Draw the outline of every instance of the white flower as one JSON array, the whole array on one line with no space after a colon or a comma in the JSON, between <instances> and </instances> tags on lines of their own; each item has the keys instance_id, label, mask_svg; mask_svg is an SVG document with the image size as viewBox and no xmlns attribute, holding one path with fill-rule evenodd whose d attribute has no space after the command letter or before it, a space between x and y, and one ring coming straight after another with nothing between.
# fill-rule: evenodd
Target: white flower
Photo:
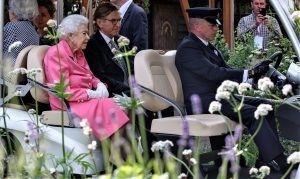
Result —
<instances>
[{"instance_id":1,"label":"white flower","mask_svg":"<svg viewBox=\"0 0 300 179\"><path fill-rule=\"evenodd\" d=\"M273 110L272 106L268 104L260 104L257 108L257 109L254 114L254 116L257 120L258 119L263 116L265 116L269 113L268 112Z\"/></svg>"},{"instance_id":2,"label":"white flower","mask_svg":"<svg viewBox=\"0 0 300 179\"><path fill-rule=\"evenodd\" d=\"M274 88L274 84L273 83L270 79L271 78L265 77L258 80L258 89L262 90L263 91L268 91L270 89Z\"/></svg>"},{"instance_id":3,"label":"white flower","mask_svg":"<svg viewBox=\"0 0 300 179\"><path fill-rule=\"evenodd\" d=\"M187 155L191 155L192 154L192 150L190 149L185 149L184 151L183 149L182 155L185 155L183 156Z\"/></svg>"},{"instance_id":4,"label":"white flower","mask_svg":"<svg viewBox=\"0 0 300 179\"><path fill-rule=\"evenodd\" d=\"M196 165L197 163L196 159L194 158L190 158L190 161L191 165Z\"/></svg>"},{"instance_id":5,"label":"white flower","mask_svg":"<svg viewBox=\"0 0 300 179\"><path fill-rule=\"evenodd\" d=\"M37 112L33 109L29 109L28 112L30 114L35 114Z\"/></svg>"},{"instance_id":6,"label":"white flower","mask_svg":"<svg viewBox=\"0 0 300 179\"><path fill-rule=\"evenodd\" d=\"M292 20L294 20L294 21L300 18L300 11L294 11L291 16Z\"/></svg>"},{"instance_id":7,"label":"white flower","mask_svg":"<svg viewBox=\"0 0 300 179\"><path fill-rule=\"evenodd\" d=\"M130 41L129 39L123 36L120 36L118 40L117 39L119 48L121 48L125 46L129 45Z\"/></svg>"},{"instance_id":8,"label":"white flower","mask_svg":"<svg viewBox=\"0 0 300 179\"><path fill-rule=\"evenodd\" d=\"M97 142L96 141L92 141L92 143L90 144L88 144L88 149L91 150L96 150L97 144Z\"/></svg>"},{"instance_id":9,"label":"white flower","mask_svg":"<svg viewBox=\"0 0 300 179\"><path fill-rule=\"evenodd\" d=\"M24 68L21 68L19 69L21 74L24 75L22 74L27 74L28 72L28 70Z\"/></svg>"},{"instance_id":10,"label":"white flower","mask_svg":"<svg viewBox=\"0 0 300 179\"><path fill-rule=\"evenodd\" d=\"M213 113L221 110L221 106L222 106L220 102L216 101L212 101L210 104L209 108L209 112L212 114Z\"/></svg>"},{"instance_id":11,"label":"white flower","mask_svg":"<svg viewBox=\"0 0 300 179\"><path fill-rule=\"evenodd\" d=\"M84 128L84 127L88 126L88 120L86 119L82 119L80 123L80 126Z\"/></svg>"},{"instance_id":12,"label":"white flower","mask_svg":"<svg viewBox=\"0 0 300 179\"><path fill-rule=\"evenodd\" d=\"M44 26L43 31L47 32L45 31L48 31L48 29L49 28L45 27Z\"/></svg>"},{"instance_id":13,"label":"white flower","mask_svg":"<svg viewBox=\"0 0 300 179\"><path fill-rule=\"evenodd\" d=\"M55 20L51 19L47 21L47 26L50 27L56 27L57 26L57 22Z\"/></svg>"},{"instance_id":14,"label":"white flower","mask_svg":"<svg viewBox=\"0 0 300 179\"><path fill-rule=\"evenodd\" d=\"M24 74L28 73L27 69L23 68L17 68L12 71L8 73L10 74L13 74L18 75L19 73Z\"/></svg>"},{"instance_id":15,"label":"white flower","mask_svg":"<svg viewBox=\"0 0 300 179\"><path fill-rule=\"evenodd\" d=\"M117 54L120 53L116 48L112 48L111 51L115 56Z\"/></svg>"},{"instance_id":16,"label":"white flower","mask_svg":"<svg viewBox=\"0 0 300 179\"><path fill-rule=\"evenodd\" d=\"M227 80L223 81L221 85L218 87L217 92L225 91L232 92L234 91L234 89L238 88L239 84L237 82L229 81L231 80Z\"/></svg>"},{"instance_id":17,"label":"white flower","mask_svg":"<svg viewBox=\"0 0 300 179\"><path fill-rule=\"evenodd\" d=\"M251 174L249 175L256 174L258 173L258 169L254 167L253 167L249 170L249 174Z\"/></svg>"},{"instance_id":18,"label":"white flower","mask_svg":"<svg viewBox=\"0 0 300 179\"><path fill-rule=\"evenodd\" d=\"M138 48L135 46L133 46L132 51L132 53L136 53Z\"/></svg>"},{"instance_id":19,"label":"white flower","mask_svg":"<svg viewBox=\"0 0 300 179\"><path fill-rule=\"evenodd\" d=\"M230 98L231 93L227 91L220 91L219 93L218 91L215 97L216 100L221 101L222 99L229 100Z\"/></svg>"},{"instance_id":20,"label":"white flower","mask_svg":"<svg viewBox=\"0 0 300 179\"><path fill-rule=\"evenodd\" d=\"M251 84L247 83L241 83L238 87L238 93L242 95L243 94L247 91L251 89L252 89L252 88Z\"/></svg>"},{"instance_id":21,"label":"white flower","mask_svg":"<svg viewBox=\"0 0 300 179\"><path fill-rule=\"evenodd\" d=\"M52 174L56 172L56 169L54 168L50 168L49 170L50 174Z\"/></svg>"},{"instance_id":22,"label":"white flower","mask_svg":"<svg viewBox=\"0 0 300 179\"><path fill-rule=\"evenodd\" d=\"M186 179L187 177L188 176L184 173L181 173L178 177L178 179Z\"/></svg>"},{"instance_id":23,"label":"white flower","mask_svg":"<svg viewBox=\"0 0 300 179\"><path fill-rule=\"evenodd\" d=\"M270 173L270 168L267 166L262 166L259 168L259 172L260 172L265 176L269 175Z\"/></svg>"},{"instance_id":24,"label":"white flower","mask_svg":"<svg viewBox=\"0 0 300 179\"><path fill-rule=\"evenodd\" d=\"M83 134L89 136L87 135L91 135L89 134L93 131L92 130L89 126L85 126L84 128L83 126Z\"/></svg>"},{"instance_id":25,"label":"white flower","mask_svg":"<svg viewBox=\"0 0 300 179\"><path fill-rule=\"evenodd\" d=\"M32 69L27 71L27 76L29 77L33 77L37 75L37 74L42 72L42 69L40 68L34 68Z\"/></svg>"},{"instance_id":26,"label":"white flower","mask_svg":"<svg viewBox=\"0 0 300 179\"><path fill-rule=\"evenodd\" d=\"M152 145L151 150L153 152L162 150L160 151L162 151L170 147L174 146L174 145L171 141L167 140L163 141L160 141L156 142Z\"/></svg>"},{"instance_id":27,"label":"white flower","mask_svg":"<svg viewBox=\"0 0 300 179\"><path fill-rule=\"evenodd\" d=\"M22 42L20 41L15 41L17 42L13 42L10 46L9 45L8 52L10 52L14 49L21 46L22 44Z\"/></svg>"},{"instance_id":28,"label":"white flower","mask_svg":"<svg viewBox=\"0 0 300 179\"><path fill-rule=\"evenodd\" d=\"M18 68L16 69L12 70L14 71L10 71L6 77L8 80L12 81L16 80L17 76L20 74L26 74L27 72L28 71L24 68Z\"/></svg>"},{"instance_id":29,"label":"white flower","mask_svg":"<svg viewBox=\"0 0 300 179\"><path fill-rule=\"evenodd\" d=\"M287 96L289 93L292 93L292 88L291 84L287 84L283 86L282 91L283 95Z\"/></svg>"},{"instance_id":30,"label":"white flower","mask_svg":"<svg viewBox=\"0 0 300 179\"><path fill-rule=\"evenodd\" d=\"M287 163L289 164L293 163L292 164L300 163L300 152L295 152L291 154L287 159Z\"/></svg>"},{"instance_id":31,"label":"white flower","mask_svg":"<svg viewBox=\"0 0 300 179\"><path fill-rule=\"evenodd\" d=\"M14 93L15 96L21 96L22 94L23 93L19 90L16 90Z\"/></svg>"}]
</instances>

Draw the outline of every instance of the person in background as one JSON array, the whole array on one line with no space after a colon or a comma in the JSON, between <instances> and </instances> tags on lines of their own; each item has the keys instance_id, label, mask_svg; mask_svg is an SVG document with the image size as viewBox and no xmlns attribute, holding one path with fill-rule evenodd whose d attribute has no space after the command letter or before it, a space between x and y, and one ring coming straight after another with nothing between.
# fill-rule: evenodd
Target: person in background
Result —
<instances>
[{"instance_id":1,"label":"person in background","mask_svg":"<svg viewBox=\"0 0 300 179\"><path fill-rule=\"evenodd\" d=\"M130 41L130 49L134 46L136 46L138 51L146 49L148 49L148 23L147 16L143 8L142 8L133 2L133 0L109 0L118 7L119 7L119 11L121 15L122 20L121 23L121 28L119 34L124 36L128 38Z\"/></svg>"},{"instance_id":2,"label":"person in background","mask_svg":"<svg viewBox=\"0 0 300 179\"><path fill-rule=\"evenodd\" d=\"M97 30L91 37L84 52L88 63L93 73L105 83L107 84L110 95L119 94L125 93L129 95L130 90L129 88L127 67L124 58L118 59L114 58L114 54L112 52L112 48L118 48L117 44L118 36L120 28L121 20L120 14L117 7L110 3L101 3L96 9L94 13L94 20L96 24Z\"/></svg>"},{"instance_id":3,"label":"person in background","mask_svg":"<svg viewBox=\"0 0 300 179\"><path fill-rule=\"evenodd\" d=\"M46 39L42 37L45 35L46 35L46 30L45 32L44 28L47 27L47 23L50 19L54 19L56 10L52 0L37 0L38 6L39 15L34 19L34 23L37 29L37 31L40 37L40 44L47 44Z\"/></svg>"},{"instance_id":4,"label":"person in background","mask_svg":"<svg viewBox=\"0 0 300 179\"><path fill-rule=\"evenodd\" d=\"M125 113L115 102L112 98L108 98L108 92L105 84L93 75L87 63L82 50L85 48L89 39L88 30L88 19L81 15L73 14L75 15L70 15L63 19L58 28L58 33L61 34L60 41L57 45L50 47L45 56L44 61L44 68L47 84L54 84L60 80L62 75L64 79L64 83L68 85L65 92L72 95L66 99L69 103L72 112L79 116L82 119L87 119L93 133L99 140L103 140L111 136L128 123L129 120ZM49 99L52 110L58 110L62 109L60 100L50 94Z\"/></svg>"},{"instance_id":5,"label":"person in background","mask_svg":"<svg viewBox=\"0 0 300 179\"><path fill-rule=\"evenodd\" d=\"M269 68L268 64L263 63L249 70L235 69L229 67L225 62L220 53L210 42L214 40L218 30L219 21L218 17L221 10L216 8L207 8L195 7L187 10L189 17L189 28L191 32L183 40L178 47L175 59L175 63L181 78L185 104L188 114L193 114L191 97L195 95L199 96L201 101L202 113L207 113L211 102L215 100L217 89L223 81L228 80L234 81L239 83L247 81L250 78L258 78L267 72ZM275 118L273 112L264 118L259 120L264 120L260 129L254 139L260 153L260 160L266 165L272 166L272 169L279 169L284 173L287 168L286 157L282 146L279 140L277 131ZM245 100L240 111L243 125L247 127L251 135L256 131L259 121L253 117L258 105L266 102L258 99L252 100ZM221 113L226 116L231 120L239 122L238 114L234 110L230 103L226 100L221 100ZM210 138L213 151L224 147L224 140L217 137Z\"/></svg>"},{"instance_id":6,"label":"person in background","mask_svg":"<svg viewBox=\"0 0 300 179\"><path fill-rule=\"evenodd\" d=\"M4 59L8 59L14 64L17 57L20 51L26 47L30 45L39 45L39 37L32 22L34 18L38 15L38 8L36 0L9 0L9 15L10 21L4 26L3 37L3 51ZM10 48L10 46L14 46L14 48Z\"/></svg>"},{"instance_id":7,"label":"person in background","mask_svg":"<svg viewBox=\"0 0 300 179\"><path fill-rule=\"evenodd\" d=\"M241 18L238 24L237 29L237 35L239 38L243 38L243 37L246 33L250 32L253 37L255 46L260 49L266 49L270 40L275 37L282 36L282 31L281 33L280 27L276 19L275 18L265 14L266 12L266 7L267 5L266 0L251 0L251 3L252 13L249 15Z\"/></svg>"},{"instance_id":8,"label":"person in background","mask_svg":"<svg viewBox=\"0 0 300 179\"><path fill-rule=\"evenodd\" d=\"M4 3L4 25L10 21L9 18L9 13L8 0L5 0Z\"/></svg>"}]
</instances>

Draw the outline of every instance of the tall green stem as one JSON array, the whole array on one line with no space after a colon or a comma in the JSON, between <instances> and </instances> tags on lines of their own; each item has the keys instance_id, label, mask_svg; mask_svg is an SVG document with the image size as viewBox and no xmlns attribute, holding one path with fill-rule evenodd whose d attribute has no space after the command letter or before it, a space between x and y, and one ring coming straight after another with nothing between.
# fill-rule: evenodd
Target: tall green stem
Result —
<instances>
[{"instance_id":1,"label":"tall green stem","mask_svg":"<svg viewBox=\"0 0 300 179\"><path fill-rule=\"evenodd\" d=\"M62 146L63 158L64 164L67 164L66 157L65 145L64 126L64 99L63 99L61 94L64 94L64 91L59 91L59 92L61 96L60 100L61 104L61 124L62 130L61 128L62 134ZM59 63L60 81L60 85L64 83L64 79L61 67L61 61L58 45L56 44L57 51L58 55ZM64 171L64 176L66 172L67 171ZM72 120L71 118L70 120Z\"/></svg>"},{"instance_id":2,"label":"tall green stem","mask_svg":"<svg viewBox=\"0 0 300 179\"><path fill-rule=\"evenodd\" d=\"M168 151L167 152L169 155L170 156L175 160L183 165L192 176L194 179L195 177L195 175L190 169L185 162L184 162L178 158L173 155L173 154Z\"/></svg>"},{"instance_id":3,"label":"tall green stem","mask_svg":"<svg viewBox=\"0 0 300 179\"><path fill-rule=\"evenodd\" d=\"M280 179L285 179L291 171L294 165L295 165L293 162L290 167L288 169Z\"/></svg>"},{"instance_id":4,"label":"tall green stem","mask_svg":"<svg viewBox=\"0 0 300 179\"><path fill-rule=\"evenodd\" d=\"M219 170L219 173L217 179L227 179L227 175L228 161L225 157L222 162L222 164Z\"/></svg>"},{"instance_id":5,"label":"tall green stem","mask_svg":"<svg viewBox=\"0 0 300 179\"><path fill-rule=\"evenodd\" d=\"M254 138L258 133L263 123L263 119L260 119L259 125L258 126L255 132L254 133L248 141L245 146L245 148L249 145Z\"/></svg>"},{"instance_id":6,"label":"tall green stem","mask_svg":"<svg viewBox=\"0 0 300 179\"><path fill-rule=\"evenodd\" d=\"M36 112L35 116L36 120L37 135L38 133L37 137L38 136L37 140L35 140L36 144L37 152L39 152L39 131L40 133L39 129L39 125L38 110L38 102L39 101L35 100L35 110ZM34 88L34 95L37 96L36 88ZM34 86L36 86L35 81L36 83L36 76L34 76L34 81L35 79L34 84Z\"/></svg>"}]
</instances>

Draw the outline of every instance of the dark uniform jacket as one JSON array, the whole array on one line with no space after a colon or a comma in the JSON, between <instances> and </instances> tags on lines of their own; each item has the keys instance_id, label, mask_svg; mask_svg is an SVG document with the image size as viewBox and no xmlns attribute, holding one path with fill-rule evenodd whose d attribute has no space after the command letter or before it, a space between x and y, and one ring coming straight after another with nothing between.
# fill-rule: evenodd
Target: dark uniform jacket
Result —
<instances>
[{"instance_id":1,"label":"dark uniform jacket","mask_svg":"<svg viewBox=\"0 0 300 179\"><path fill-rule=\"evenodd\" d=\"M195 94L199 95L202 101L203 109L206 113L210 102L214 100L217 89L224 80L229 80L238 82L242 81L244 71L242 70L233 69L227 66L221 55L217 50L214 50L219 53L216 56L215 52L207 46L206 46L195 34L191 33L182 41L177 50L175 62L181 78L184 96L185 104L188 111L191 111L190 99L191 95Z\"/></svg>"},{"instance_id":2,"label":"dark uniform jacket","mask_svg":"<svg viewBox=\"0 0 300 179\"><path fill-rule=\"evenodd\" d=\"M225 79L242 83L244 70L230 69L226 64L218 51L207 46L196 36L192 33L187 37L185 38L179 46L176 53L175 62L181 78L185 102L188 114L192 114L192 108L190 98L192 94L199 94L202 104L203 113L208 113L208 109L211 101L215 100L215 96L217 89ZM269 162L284 151L279 141L273 112L269 112L258 133L254 138L254 140L260 152L260 159L264 162ZM266 102L259 99L252 100L245 100L240 111L243 125L247 127L250 134L254 134L257 129L259 121L254 118L254 113L258 105ZM221 100L222 107L221 108L221 112L230 119L239 123L239 118L230 103L225 100ZM221 144L225 140L211 139L212 148L216 149L226 144ZM216 51L217 55L213 52Z\"/></svg>"}]
</instances>

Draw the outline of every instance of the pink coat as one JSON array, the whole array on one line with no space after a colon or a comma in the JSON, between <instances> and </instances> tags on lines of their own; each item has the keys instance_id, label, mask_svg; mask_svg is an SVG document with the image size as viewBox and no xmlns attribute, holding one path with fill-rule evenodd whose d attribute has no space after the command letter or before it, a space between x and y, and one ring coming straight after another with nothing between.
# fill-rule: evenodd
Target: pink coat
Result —
<instances>
[{"instance_id":1,"label":"pink coat","mask_svg":"<svg viewBox=\"0 0 300 179\"><path fill-rule=\"evenodd\" d=\"M76 52L76 59L68 44L64 39L55 46L50 47L45 56L44 61L44 68L47 84L53 84L59 81L61 73L64 74L65 82L68 86L65 92L73 94L66 100L68 101L72 112L76 114L83 119L87 119L92 129L95 136L102 140L112 135L120 128L129 121L128 117L114 101L112 98L105 98L89 99L86 90L96 88L100 80L96 78L90 70L83 53L81 50ZM54 96L50 95L50 105L53 110L61 109L61 105L59 99ZM60 58L57 57L59 53Z\"/></svg>"}]
</instances>

